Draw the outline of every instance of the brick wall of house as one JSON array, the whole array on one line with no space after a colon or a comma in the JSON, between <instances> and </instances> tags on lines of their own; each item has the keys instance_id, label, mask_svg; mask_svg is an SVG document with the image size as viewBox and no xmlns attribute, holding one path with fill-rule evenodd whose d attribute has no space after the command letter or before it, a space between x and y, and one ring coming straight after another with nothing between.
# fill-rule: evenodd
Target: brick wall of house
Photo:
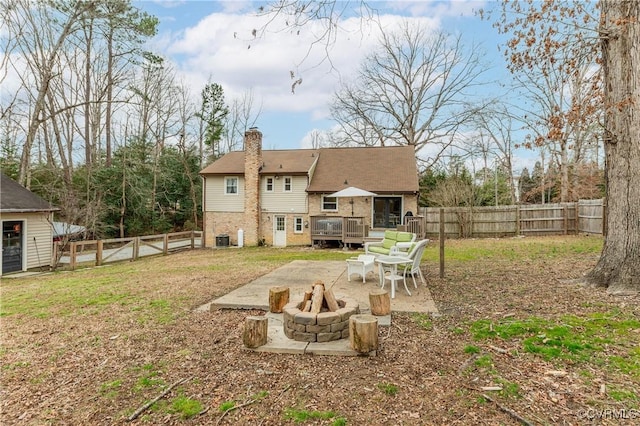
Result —
<instances>
[{"instance_id":1,"label":"brick wall of house","mask_svg":"<svg viewBox=\"0 0 640 426\"><path fill-rule=\"evenodd\" d=\"M284 214L286 220L287 246L298 246L311 245L310 229L304 227L304 223L308 223L309 219L308 215L294 214ZM273 214L262 213L261 225L262 237L267 246L273 245ZM294 233L294 217L303 217L303 233ZM281 216L279 213L275 215Z\"/></svg>"},{"instance_id":2,"label":"brick wall of house","mask_svg":"<svg viewBox=\"0 0 640 426\"><path fill-rule=\"evenodd\" d=\"M412 212L414 216L419 214L418 207L418 197L416 196L405 196L404 199L404 209L405 209L404 213L410 211Z\"/></svg>"},{"instance_id":3,"label":"brick wall of house","mask_svg":"<svg viewBox=\"0 0 640 426\"><path fill-rule=\"evenodd\" d=\"M262 133L256 128L251 128L245 134L245 174L244 233L244 245L253 246L257 245L261 234L260 227L260 177L259 172L262 162Z\"/></svg>"},{"instance_id":4,"label":"brick wall of house","mask_svg":"<svg viewBox=\"0 0 640 426\"><path fill-rule=\"evenodd\" d=\"M204 212L204 225L206 230L205 235L205 247L215 247L215 237L222 234L228 234L230 245L238 245L238 230L242 228L244 232L244 217L241 213L227 212ZM245 245L246 243L246 236L245 238Z\"/></svg>"},{"instance_id":5,"label":"brick wall of house","mask_svg":"<svg viewBox=\"0 0 640 426\"><path fill-rule=\"evenodd\" d=\"M322 215L333 216L341 216L348 217L352 216L352 207L349 198L338 198L338 212L326 211L321 211L322 205L321 206L322 199L321 195L311 194L309 197L309 211L312 216ZM372 208L370 199L366 197L353 197L353 216L358 217L364 217L370 219L372 215Z\"/></svg>"}]
</instances>

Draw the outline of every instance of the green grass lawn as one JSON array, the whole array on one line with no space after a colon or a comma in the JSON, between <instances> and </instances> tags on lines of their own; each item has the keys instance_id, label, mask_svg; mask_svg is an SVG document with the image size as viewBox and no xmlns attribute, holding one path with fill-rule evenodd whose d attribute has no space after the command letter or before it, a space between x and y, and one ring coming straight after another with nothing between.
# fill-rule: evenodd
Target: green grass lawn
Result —
<instances>
[{"instance_id":1,"label":"green grass lawn","mask_svg":"<svg viewBox=\"0 0 640 426\"><path fill-rule=\"evenodd\" d=\"M247 313L227 310L195 314L193 309L294 260L343 260L363 251L332 249L247 247L216 250L196 250L95 267L1 280L0 319L3 333L0 342L0 377L7 402L0 415L13 419L27 413L32 424L82 424L124 419L179 379L187 379L138 418L143 423L215 424L221 416L229 424L247 419L265 419L274 424L364 424L382 419L382 413L404 424L451 424L467 416L473 424L511 424L494 401L542 424L554 424L554 419L566 418L568 423L581 425L577 410L623 408L636 411L640 404L640 312L637 299L608 296L604 290L584 287L575 282L595 264L603 246L601 237L556 236L552 237L457 240L446 240L444 278L439 278L439 243L433 240L422 257L428 288L439 310L438 314L393 314L392 326L381 331L382 352L376 359L302 356L252 353L242 348L240 327ZM46 407L36 395L49 395ZM322 384L314 388L310 379Z\"/></svg>"},{"instance_id":2,"label":"green grass lawn","mask_svg":"<svg viewBox=\"0 0 640 426\"><path fill-rule=\"evenodd\" d=\"M144 258L134 262L115 263L103 267L81 269L74 271L61 271L34 278L6 279L2 281L2 302L0 306L0 316L25 315L47 319L50 315L65 316L94 314L113 305L134 307L142 317L163 317L162 312L186 307L187 301L181 302L180 298L148 298L148 284L161 275L162 279L179 280L185 275L202 271L220 274L235 274L239 269L267 271L295 260L343 260L354 255L354 251L302 249L298 248L276 249L262 247L224 250L197 250L190 253L187 261L173 262L172 256L164 257ZM598 254L602 248L602 239L595 237L552 237L546 238L515 238L478 240L446 240L445 255L446 264L452 266L479 261L511 261L516 262L566 258L574 254ZM437 264L439 260L438 240L430 242L423 256L424 261ZM140 303L140 299L147 299L147 303Z\"/></svg>"}]
</instances>

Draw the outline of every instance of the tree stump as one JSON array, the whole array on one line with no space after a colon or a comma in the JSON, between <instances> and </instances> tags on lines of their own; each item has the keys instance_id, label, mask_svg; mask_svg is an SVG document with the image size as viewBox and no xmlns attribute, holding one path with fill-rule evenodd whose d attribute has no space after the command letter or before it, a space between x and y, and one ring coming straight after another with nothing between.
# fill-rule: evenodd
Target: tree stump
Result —
<instances>
[{"instance_id":1,"label":"tree stump","mask_svg":"<svg viewBox=\"0 0 640 426\"><path fill-rule=\"evenodd\" d=\"M389 315L391 311L390 300L389 294L386 290L382 289L374 289L369 293L369 297L370 307L372 315L380 316Z\"/></svg>"},{"instance_id":2,"label":"tree stump","mask_svg":"<svg viewBox=\"0 0 640 426\"><path fill-rule=\"evenodd\" d=\"M246 347L251 348L256 348L267 343L268 318L264 316L248 316L245 320L243 335L243 342Z\"/></svg>"},{"instance_id":3,"label":"tree stump","mask_svg":"<svg viewBox=\"0 0 640 426\"><path fill-rule=\"evenodd\" d=\"M349 319L349 326L350 344L352 349L359 353L365 354L377 350L378 346L378 319L372 315L362 314L352 315Z\"/></svg>"},{"instance_id":4,"label":"tree stump","mask_svg":"<svg viewBox=\"0 0 640 426\"><path fill-rule=\"evenodd\" d=\"M283 313L283 308L289 301L290 293L290 289L287 287L278 286L280 287L271 287L269 291L269 306L270 312L275 313Z\"/></svg>"}]
</instances>

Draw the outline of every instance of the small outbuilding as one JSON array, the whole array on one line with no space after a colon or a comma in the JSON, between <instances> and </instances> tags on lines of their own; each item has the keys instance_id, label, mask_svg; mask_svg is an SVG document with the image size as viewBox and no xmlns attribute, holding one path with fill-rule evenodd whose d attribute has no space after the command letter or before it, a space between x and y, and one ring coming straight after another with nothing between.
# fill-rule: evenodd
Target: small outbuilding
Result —
<instances>
[{"instance_id":1,"label":"small outbuilding","mask_svg":"<svg viewBox=\"0 0 640 426\"><path fill-rule=\"evenodd\" d=\"M50 266L52 261L53 239L53 212L60 210L0 172L0 224L2 228L2 267L1 274L5 274Z\"/></svg>"}]
</instances>

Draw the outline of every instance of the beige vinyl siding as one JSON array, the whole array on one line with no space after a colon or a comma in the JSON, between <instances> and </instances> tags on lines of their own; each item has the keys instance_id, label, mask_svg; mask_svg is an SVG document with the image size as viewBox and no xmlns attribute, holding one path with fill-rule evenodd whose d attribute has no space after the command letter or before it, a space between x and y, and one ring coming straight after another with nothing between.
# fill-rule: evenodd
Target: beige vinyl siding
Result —
<instances>
[{"instance_id":1,"label":"beige vinyl siding","mask_svg":"<svg viewBox=\"0 0 640 426\"><path fill-rule=\"evenodd\" d=\"M51 224L47 219L52 220L51 213L47 212L40 212L38 213L18 213L2 214L2 221L23 221L24 225L22 246L23 254L23 268L30 269L42 266L47 266L51 264L53 243L52 238L53 233ZM26 266L24 262L26 256Z\"/></svg>"},{"instance_id":2,"label":"beige vinyl siding","mask_svg":"<svg viewBox=\"0 0 640 426\"><path fill-rule=\"evenodd\" d=\"M289 193L284 191L284 178L287 176L281 176L279 179L274 181L274 190L270 192L263 191L266 186L266 177L261 177L261 199L260 201L263 212L282 213L308 213L307 195L306 190L308 183L307 176L290 176L292 179L292 189Z\"/></svg>"},{"instance_id":3,"label":"beige vinyl siding","mask_svg":"<svg viewBox=\"0 0 640 426\"><path fill-rule=\"evenodd\" d=\"M53 247L52 237L53 233L51 224L47 220L48 214L34 214L29 216L27 223L27 239L25 242L27 246L27 269L35 268L41 266L50 265L52 257L52 245Z\"/></svg>"},{"instance_id":4,"label":"beige vinyl siding","mask_svg":"<svg viewBox=\"0 0 640 426\"><path fill-rule=\"evenodd\" d=\"M205 197L206 202L205 211L218 212L244 212L244 179L242 176L238 176L238 194L225 194L225 177L231 177L229 176L207 176L205 179L206 192Z\"/></svg>"}]
</instances>

